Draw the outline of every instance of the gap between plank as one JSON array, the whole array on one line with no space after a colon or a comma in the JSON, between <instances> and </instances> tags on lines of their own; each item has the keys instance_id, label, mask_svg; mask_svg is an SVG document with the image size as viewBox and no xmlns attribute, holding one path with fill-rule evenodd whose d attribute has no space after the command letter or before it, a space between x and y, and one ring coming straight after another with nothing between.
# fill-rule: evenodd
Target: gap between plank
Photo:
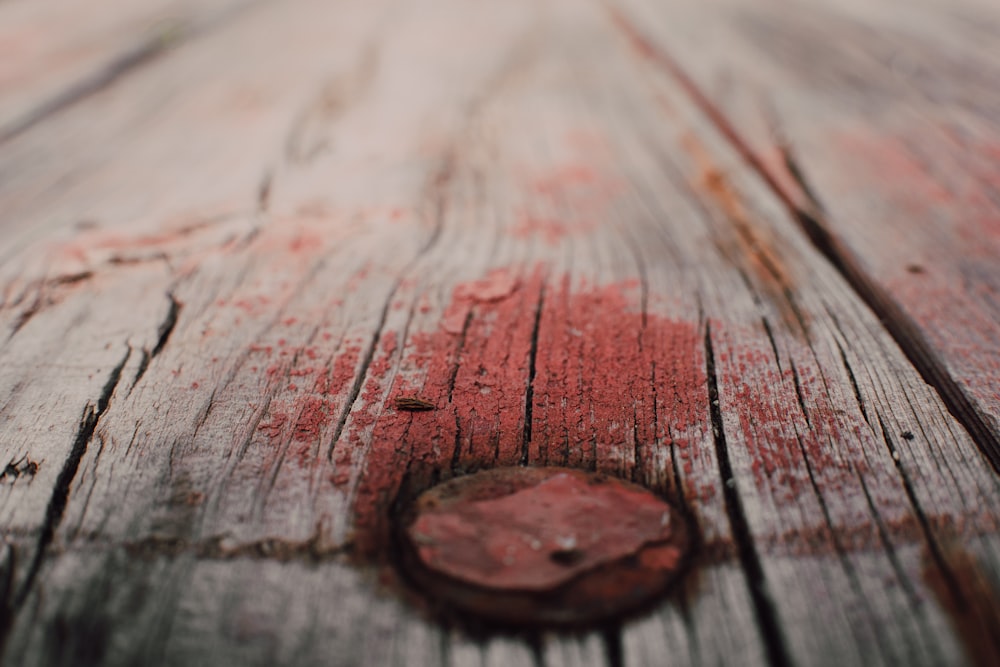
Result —
<instances>
[{"instance_id":1,"label":"gap between plank","mask_svg":"<svg viewBox=\"0 0 1000 667\"><path fill-rule=\"evenodd\" d=\"M841 275L860 299L871 309L927 384L934 388L951 414L964 428L996 472L1000 473L1000 433L974 405L970 398L934 352L916 324L886 290L864 271L856 255L837 238L820 202L804 177L803 171L787 145L780 146L788 173L801 191L806 205L801 205L782 187L730 121L665 49L655 44L619 9L609 5L607 9L613 24L624 36L637 54L670 75L686 95L781 203L812 244Z\"/></svg>"}]
</instances>

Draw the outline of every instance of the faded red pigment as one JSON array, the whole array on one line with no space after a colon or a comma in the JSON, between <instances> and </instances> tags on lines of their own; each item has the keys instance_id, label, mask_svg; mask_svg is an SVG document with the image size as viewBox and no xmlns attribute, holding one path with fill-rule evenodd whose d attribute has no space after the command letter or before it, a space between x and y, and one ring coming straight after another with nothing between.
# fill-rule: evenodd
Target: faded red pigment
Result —
<instances>
[{"instance_id":1,"label":"faded red pigment","mask_svg":"<svg viewBox=\"0 0 1000 667\"><path fill-rule=\"evenodd\" d=\"M295 397L287 409L283 409L283 402L273 402L269 411L269 418L257 427L273 441L277 442L287 437L294 441L313 443L336 417L347 387L354 377L361 352L359 345L346 345L335 358L331 366L321 365L288 369L282 364L273 364L264 369L271 382L280 382L286 377L302 378L310 382L303 383L303 394ZM292 356L313 360L319 357L317 350L311 347L292 348ZM298 393L301 387L293 382L287 385L286 390L291 393ZM269 355L274 351L270 345L257 350ZM305 392L311 383L311 391Z\"/></svg>"},{"instance_id":2,"label":"faded red pigment","mask_svg":"<svg viewBox=\"0 0 1000 667\"><path fill-rule=\"evenodd\" d=\"M569 278L547 284L541 271L523 274L502 271L456 289L436 331L408 334L397 357L397 340L382 340L345 433L334 449L334 484L347 484L351 464L364 456L362 473L354 492L355 546L362 555L372 555L387 538L390 505L399 494L405 477L413 490L422 490L437 480L474 470L525 463L593 469L623 477L652 478L653 450L675 448L687 462L700 455L689 434L707 424L707 394L701 341L696 323L674 321L640 312L638 282L599 286L572 285ZM398 397L415 397L439 407L427 412L398 411L391 407ZM530 426L525 424L531 383ZM537 320L537 344L532 344Z\"/></svg>"},{"instance_id":3,"label":"faded red pigment","mask_svg":"<svg viewBox=\"0 0 1000 667\"><path fill-rule=\"evenodd\" d=\"M756 486L769 496L793 503L800 494L811 490L815 481L827 492L858 484L857 474L867 472L863 448L880 446L872 439L871 429L859 416L835 409L826 383L805 345L798 355L783 359L781 367L777 366L772 351L763 343L757 347L745 342L761 338L736 327L727 329L719 325L713 338L722 413L738 417L738 428L728 435L730 454L735 466L747 460ZM799 395L806 412L795 398Z\"/></svg>"},{"instance_id":4,"label":"faded red pigment","mask_svg":"<svg viewBox=\"0 0 1000 667\"><path fill-rule=\"evenodd\" d=\"M586 233L598 227L606 217L611 203L621 190L621 184L587 164L568 163L548 170L527 182L526 187L535 193L542 210L522 210L518 219L511 229L512 235L517 238L537 237L550 245L556 245L568 236ZM553 215L553 211L558 211L559 215Z\"/></svg>"}]
</instances>

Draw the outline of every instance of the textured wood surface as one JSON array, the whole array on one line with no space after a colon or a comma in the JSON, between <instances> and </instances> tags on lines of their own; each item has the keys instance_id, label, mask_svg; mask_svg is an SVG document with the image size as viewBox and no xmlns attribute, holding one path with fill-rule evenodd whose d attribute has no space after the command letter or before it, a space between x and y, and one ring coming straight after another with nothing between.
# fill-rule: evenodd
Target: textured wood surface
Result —
<instances>
[{"instance_id":1,"label":"textured wood surface","mask_svg":"<svg viewBox=\"0 0 1000 667\"><path fill-rule=\"evenodd\" d=\"M208 2L193 2L189 0L156 0L139 3L110 0L87 1L71 0L30 2L25 0L13 0L0 6L0 142L7 140L87 96L114 84L116 80L220 22L248 3L240 0L219 0Z\"/></svg>"},{"instance_id":2,"label":"textured wood surface","mask_svg":"<svg viewBox=\"0 0 1000 667\"><path fill-rule=\"evenodd\" d=\"M981 430L996 413L995 320L986 306L1000 267L995 249L968 230L996 233L988 182L956 176L985 213L950 199L923 205L936 191L891 172L848 140L912 144L959 159L915 132L944 106L891 89L865 53L881 44L857 25L940 39L903 50L955 91L947 115L987 137L998 119L988 90L928 56L956 49L985 68L995 60L987 39L962 39L970 16L1000 18L987 4L924 2L897 24L890 3L619 3L427 0L412 3L299 1L255 4L21 129L0 144L0 396L0 466L10 462L0 487L4 665L273 664L413 665L993 664L999 655L1000 489ZM647 485L681 505L695 520L701 538L693 569L667 599L642 615L584 634L478 635L438 619L388 568L390 506L400 492L477 469L522 463L601 470ZM80 33L48 34L53 51L101 25L80 20ZM784 147L808 176L808 192L781 159ZM436 410L398 411L399 397L418 397Z\"/></svg>"},{"instance_id":3,"label":"textured wood surface","mask_svg":"<svg viewBox=\"0 0 1000 667\"><path fill-rule=\"evenodd\" d=\"M769 2L657 3L628 0L620 4L662 57L660 62L704 98L705 110L728 132L791 207L805 229L885 323L929 383L937 388L995 466L1000 469L1000 329L997 219L1000 214L997 161L1000 132L1000 98L993 83L1000 75L1000 55L991 36L1000 28L995 4L975 1L949 2L922 0L901 11L891 3L844 0Z\"/></svg>"}]
</instances>

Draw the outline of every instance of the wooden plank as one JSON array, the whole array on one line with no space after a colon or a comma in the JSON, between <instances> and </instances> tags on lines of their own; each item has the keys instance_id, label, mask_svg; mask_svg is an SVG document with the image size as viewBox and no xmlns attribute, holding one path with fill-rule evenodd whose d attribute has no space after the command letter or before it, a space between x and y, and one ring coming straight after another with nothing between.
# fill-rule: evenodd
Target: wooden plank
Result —
<instances>
[{"instance_id":1,"label":"wooden plank","mask_svg":"<svg viewBox=\"0 0 1000 667\"><path fill-rule=\"evenodd\" d=\"M12 328L25 312L16 295L53 269L61 273L77 262L115 280L119 268L152 274L141 294L117 301L118 305L155 299L158 305L172 302L164 296L170 292L180 316L169 345L129 338L135 347L120 380L108 390L115 403L132 398L152 411L146 420L164 418L173 423L179 411L205 412L197 403L210 398L184 376L185 391L194 393L182 401L180 396L139 399L145 390L131 387L142 373L142 384L155 389L165 376L173 386L185 366L166 365L156 353L177 346L184 351L202 346L206 328L182 326L189 314L201 312L217 328L224 325L231 333L211 338L223 353L215 361L223 374L218 388L223 409L204 424L176 424L178 441L196 436L192 449L207 445L208 459L230 456L219 449L218 436L231 440L237 420L248 438L280 442L274 426L278 405L293 400L280 376L306 377L297 368L282 369L284 339L302 342L325 310L329 330L315 333L315 348L302 359L338 351L328 400L346 400L363 359L350 350L355 341L343 338L369 337L376 331L382 307L377 291L389 292L395 282L393 262L418 252L433 232L434 196L429 195L446 156L456 120L496 63L496 49L484 49L482 57L455 66L433 48L441 38L458 42L474 39L467 31L478 25L478 35L507 27L494 38L505 45L510 35L530 13L492 13L487 23L455 3L429 3L395 15L387 25L383 6L359 4L322 7L317 3L300 3L292 13L285 8L258 16L129 82L126 100L98 96L90 103L94 108L54 120L55 129L18 139L13 151L6 153L9 164L26 156L56 154L55 137L76 134L71 130L79 121L112 120L81 137L62 158L71 160L66 172L97 162L103 169L88 172L83 186L60 189L62 203L44 202L36 209L56 229L67 224L51 212L93 207L98 227L70 230L66 244L45 242L37 253L18 256L5 267L14 277L8 318ZM307 542L291 547L287 511L298 511L289 501L276 498L266 507L282 527L273 531L265 524L249 528L265 537L247 545L239 534L211 548L217 562L204 556L201 546L184 547L193 553L175 554L177 542L168 535L176 529L200 531L192 517L204 500L199 494L200 480L177 481L183 471L164 479L146 447L145 433L133 430L143 451L140 459L122 458L128 468L135 464L138 485L167 481L173 488L168 504L186 508L184 518L170 509L153 518L152 531L119 522L112 533L133 536L125 548L100 551L101 534L81 535L82 543L97 544L97 553L69 553L38 576L48 593L28 601L13 633L7 659L26 664L56 662L94 643L107 663L156 655L161 651L167 661L197 662L215 655L196 651L205 644L204 618L236 617L236 628L223 622L221 661L331 662L330 656L342 655L344 664L465 662L458 641L453 648L436 629L390 600L379 608L374 584L330 559L342 560L342 547ZM302 589L314 590L314 601L327 607L317 620L318 641L299 615L287 620L299 626L285 634L290 644L268 637L274 647L252 655L239 624L252 623L259 629L285 608L280 600L299 599ZM129 116L133 97L141 99L153 88L174 95L171 105L159 110L161 121L139 127L125 152L102 164L101 138L120 131L122 121L109 107ZM220 157L233 193L244 196L235 209L216 218L197 209L206 199L211 206L228 203L225 188L215 179L207 193L206 172L191 173L191 146L187 142L208 138ZM129 631L76 621L112 583L125 604L140 604L143 613L130 613ZM429 82L430 74L448 70L453 76L426 88L423 96L406 94L408 116L386 132L356 136L358 123L371 113L398 120L400 94L409 92L408 78L416 72ZM475 649L490 664L527 664L531 659L522 646L501 640ZM180 219L164 220L164 210L136 219L133 212L148 205L158 183L164 199L189 189L195 196L179 197ZM263 89L277 107L260 112L260 100L251 105L246 124L233 126L231 105ZM79 476L73 476L86 512L85 487L101 482L95 466L104 453L90 448L95 460L76 464ZM29 325L54 332L68 312L45 299ZM189 95L210 106L220 100L216 121L192 133ZM329 609L330 600L368 608L358 620L366 632L353 632ZM137 178L131 183L138 189L147 186L138 198L128 182L129 166L154 153L161 178ZM264 557L242 564L218 558L249 557L276 547L281 553L305 554L306 566L298 567ZM378 637L388 629L411 627L410 636L432 637L421 654L400 634L398 644L388 646ZM376 26L385 40L375 57L388 65L376 88L369 89L367 75L375 65L370 41ZM370 604L345 597L334 585L347 572L363 585ZM63 438L37 438L48 415L32 417L33 436L51 446L53 459L66 457ZM347 306L334 306L370 273L369 258L381 259L382 272L367 284L363 295L346 296ZM290 172L284 189L274 188L272 212L266 187L260 187L271 169ZM89 288L104 290L85 269L73 274L86 276L72 283L80 288L81 309L91 302ZM310 166L318 154L326 151L327 133L342 159L332 165ZM246 582L275 581L264 599L246 598ZM48 640L68 623L67 653L53 654ZM260 35L276 31L296 38L275 42L273 51L259 51ZM34 539L46 513L23 519L20 533ZM278 395L269 426L257 429L267 406L259 402L273 392ZM359 107L336 133L328 127L343 111L338 105ZM237 155L251 155L249 170L233 175L231 163ZM17 575L31 562L31 544L18 549ZM317 253L339 248L343 255L321 272L325 260ZM247 396L258 404L242 417L231 411ZM103 310L95 314L129 330L138 329ZM44 505L53 485L31 484ZM314 194L326 194L346 211L328 209ZM358 236L359 245L339 245L371 224L375 232ZM183 290L177 283L194 272L203 276ZM192 80L192 72L204 72L203 62L225 63ZM118 438L103 432L94 439L115 447ZM265 390L245 384L246 376L263 380ZM244 479L229 483L242 494L246 470L236 471ZM37 169L48 185L60 175ZM133 570L120 567L137 556L143 559ZM232 54L255 53L257 59L235 60ZM302 291L303 281L320 286L318 291ZM226 375L237 396L225 396ZM314 471L326 475L325 455ZM295 653L298 642L306 642L308 651ZM115 604L108 604L108 617L118 614ZM397 220L396 209L406 211L406 221ZM316 578L332 580L316 590ZM25 189L9 188L16 200ZM322 566L316 567L310 554L317 553ZM327 178L342 184L330 190ZM321 501L337 503L325 492ZM225 512L243 511L231 504ZM243 331L242 343L232 333Z\"/></svg>"},{"instance_id":2,"label":"wooden plank","mask_svg":"<svg viewBox=\"0 0 1000 667\"><path fill-rule=\"evenodd\" d=\"M988 490L986 505L976 509L978 491L967 496L968 489L995 487L996 480L980 469L975 456L967 452L963 457L975 482L954 482L955 455L945 436L938 443L939 451L914 449L915 461L906 462L899 448L920 440L899 415L905 405L919 405L910 388L901 393L890 390L891 366L866 378L856 371L859 363L841 342L837 345L844 348L843 360L862 403L862 415L895 458L900 457L899 469L911 503L931 544L923 559L934 562L938 575L920 572L918 561L906 566L906 548L895 552L896 566L926 580L922 596L940 594L940 589L929 580L939 575L953 582L953 591L941 599L943 606L951 610L952 620L964 642L966 658L986 665L995 660L998 647L988 638L997 632L985 629L995 625L997 573L995 543L987 546L982 541L985 532L987 542L995 542L996 504ZM771 95L781 101L789 90L801 91L787 82L770 86L747 84L753 96L731 77L723 77L724 67L759 85L757 65L751 53L744 54L731 26L749 10L741 5L738 11L724 5L713 6L712 10L695 9L686 5L666 7L628 3L628 12L619 12L614 19L640 59L684 89L694 105L700 108L747 163L747 154L738 134L734 137L732 127L719 114L720 107L738 120L748 119L750 128L774 129L760 121L769 119L760 108L772 109ZM803 95L794 109L781 108L781 130L796 126L804 133L835 114ZM863 655L866 662L879 652L891 662L901 659L913 660L905 654L915 646L910 639L883 637L881 628L877 639ZM983 528L965 532L966 526L955 527L929 518L948 506L979 515ZM878 360L887 356L849 333L846 340L865 349L861 363L869 367L879 367ZM877 391L885 395L879 407L864 406L864 384L870 381L883 385ZM885 539L891 540L907 532L906 523L884 518L880 528ZM824 650L822 645L810 647L803 642L809 634L790 635L794 651L800 654ZM749 159L758 174L778 178L766 170L767 157L775 157L774 151ZM700 57L677 60L660 45L668 44L682 54L698 52ZM799 159L816 158L817 145L811 142ZM941 324L941 331L965 336L967 330ZM843 177L853 173L842 163L830 172ZM993 383L997 375L987 368L977 376ZM851 197L866 193L863 184L855 181ZM836 315L835 326L844 330L839 308L827 309ZM990 329L971 327L967 333L989 335ZM823 514L835 513L837 506L828 499ZM951 487L952 501L940 492L944 486ZM871 573L866 564L858 563L857 572ZM994 354L994 350L979 347L977 354ZM948 597L965 600L957 606L947 601ZM887 428L890 414L899 426ZM864 455L850 458L868 461L866 446ZM726 101L717 107L710 100L716 98ZM836 99L850 101L850 96L843 94ZM877 489L884 483L866 483ZM838 62L828 56L823 63ZM892 211L891 205L878 210ZM942 632L938 626L930 634ZM977 555L970 558L966 549ZM965 610L956 614L956 606ZM820 488L826 488L820 477ZM646 29L654 38L645 36ZM980 603L983 598L993 602ZM711 99L705 91L712 91Z\"/></svg>"},{"instance_id":3,"label":"wooden plank","mask_svg":"<svg viewBox=\"0 0 1000 667\"><path fill-rule=\"evenodd\" d=\"M247 3L241 0L222 0L207 3L188 0L157 0L139 3L118 0L39 2L15 0L0 5L0 143L6 141L83 97L108 86L124 75L230 15Z\"/></svg>"},{"instance_id":4,"label":"wooden plank","mask_svg":"<svg viewBox=\"0 0 1000 667\"><path fill-rule=\"evenodd\" d=\"M996 467L1000 467L1000 329L996 294L1000 286L996 154L1000 101L992 84L1000 73L991 27L1000 26L1000 12L994 3L923 1L902 12L890 3L831 2L753 3L734 0L690 10L694 3L676 3L660 10L642 2L625 2L653 23L648 28L667 49L679 73L700 89L738 141L800 216L802 223L884 321L928 382L935 386Z\"/></svg>"},{"instance_id":5,"label":"wooden plank","mask_svg":"<svg viewBox=\"0 0 1000 667\"><path fill-rule=\"evenodd\" d=\"M14 432L69 471L10 489L36 498L3 526L17 541L13 571L22 591L4 653L12 664L60 664L52 638L100 662L426 664L661 664L666 650L680 664L863 662L960 663L969 644L950 624L949 595L976 596L980 577L954 567L963 558L995 573L997 484L970 439L833 267L824 261L676 83L635 57L602 8L567 1L471 7L456 1L430 0L390 14L372 3L274 5L151 68L110 95L99 95L13 142L0 158L7 167L57 153L60 140L87 124L89 135L64 146L63 167L49 161L0 194L44 230L7 243L19 253L2 265L7 295L56 279L60 298L46 298L0 350L57 349L96 364L91 386L76 378L65 411L16 411L0 442ZM703 542L696 571L666 603L616 634L479 641L435 624L417 608L380 595L378 584L348 562L384 563L389 508L400 489L478 468L524 461L599 469L638 480L680 501L696 517ZM234 124L232 111L205 112L244 88L272 91L271 103ZM130 108L154 89L173 104L153 121L135 124ZM102 395L105 407L78 449L70 425ZM125 363L117 381L95 350L63 334L111 343L110 363ZM414 394L440 408L423 414L395 411L393 398ZM11 330L30 309L12 295L0 313ZM33 369L0 375L14 398ZM98 229L71 228L79 212L98 213ZM101 142L115 136L127 148L112 153ZM59 417L66 428L48 435L45 424ZM41 377L37 394L65 378ZM23 569L40 552L34 576ZM57 185L68 172L82 180Z\"/></svg>"}]
</instances>

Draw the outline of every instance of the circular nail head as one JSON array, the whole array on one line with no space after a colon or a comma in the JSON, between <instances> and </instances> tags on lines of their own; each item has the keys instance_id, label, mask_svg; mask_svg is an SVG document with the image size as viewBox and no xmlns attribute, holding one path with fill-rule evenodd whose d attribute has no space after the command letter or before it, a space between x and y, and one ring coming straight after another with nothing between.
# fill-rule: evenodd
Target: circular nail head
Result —
<instances>
[{"instance_id":1,"label":"circular nail head","mask_svg":"<svg viewBox=\"0 0 1000 667\"><path fill-rule=\"evenodd\" d=\"M429 595L461 611L507 625L584 625L637 609L663 592L683 567L689 548L689 532L684 519L668 503L643 487L603 475L570 469L513 467L488 470L444 482L422 493L402 514L399 528L403 567L412 580Z\"/></svg>"}]
</instances>

